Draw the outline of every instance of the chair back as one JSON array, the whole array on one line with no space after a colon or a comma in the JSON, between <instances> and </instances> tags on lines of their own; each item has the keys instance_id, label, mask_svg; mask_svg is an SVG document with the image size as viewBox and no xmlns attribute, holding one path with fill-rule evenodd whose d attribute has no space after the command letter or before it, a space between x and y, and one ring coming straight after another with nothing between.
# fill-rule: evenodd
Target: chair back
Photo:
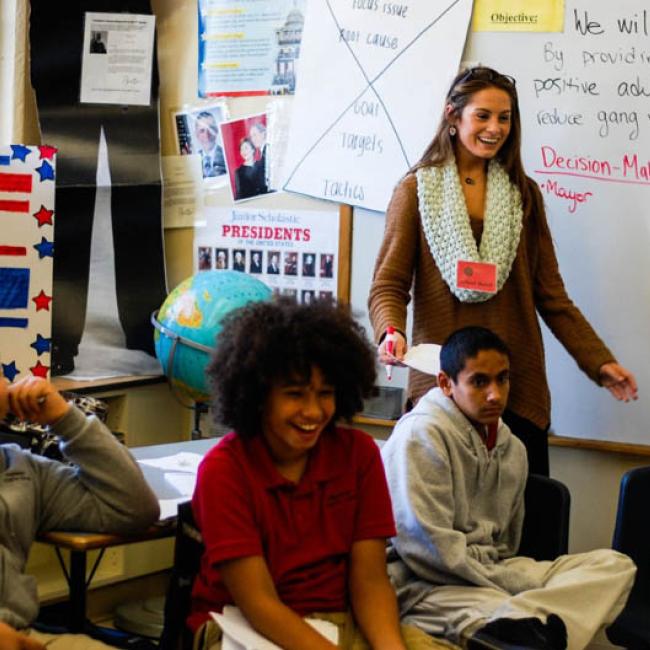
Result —
<instances>
[{"instance_id":1,"label":"chair back","mask_svg":"<svg viewBox=\"0 0 650 650\"><path fill-rule=\"evenodd\" d=\"M641 467L629 471L622 476L620 487L616 521L612 545L614 549L630 556L637 566L637 571L633 587L625 608L613 624L607 630L607 635L611 642L635 650L650 650L650 528L648 518L650 495L650 467Z\"/></svg>"},{"instance_id":2,"label":"chair back","mask_svg":"<svg viewBox=\"0 0 650 650\"><path fill-rule=\"evenodd\" d=\"M570 494L568 488L561 482L555 479L531 473L528 478L525 490L525 516L523 525L522 536L518 554L540 560L551 560L568 552L569 521L570 509Z\"/></svg>"},{"instance_id":3,"label":"chair back","mask_svg":"<svg viewBox=\"0 0 650 650\"><path fill-rule=\"evenodd\" d=\"M204 548L201 534L195 523L190 501L179 504L178 512L173 566L165 604L163 631L159 643L159 650L181 650L192 649L192 635L185 622L190 610L192 585L200 567L200 563Z\"/></svg>"},{"instance_id":4,"label":"chair back","mask_svg":"<svg viewBox=\"0 0 650 650\"><path fill-rule=\"evenodd\" d=\"M650 602L650 528L649 524L650 478L650 467L642 467L631 470L624 474L621 480L616 521L613 539L612 548L626 554L631 557L637 566L637 574L635 584L635 590Z\"/></svg>"}]
</instances>

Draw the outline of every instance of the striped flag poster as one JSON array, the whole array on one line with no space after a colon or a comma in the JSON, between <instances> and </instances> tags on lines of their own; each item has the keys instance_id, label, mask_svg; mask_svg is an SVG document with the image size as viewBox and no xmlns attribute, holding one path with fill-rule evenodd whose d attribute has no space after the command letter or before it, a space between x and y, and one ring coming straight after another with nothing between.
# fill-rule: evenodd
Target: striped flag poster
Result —
<instances>
[{"instance_id":1,"label":"striped flag poster","mask_svg":"<svg viewBox=\"0 0 650 650\"><path fill-rule=\"evenodd\" d=\"M49 377L51 352L51 321L54 242L55 148L48 146L0 145L0 368L5 378L12 382L29 375Z\"/></svg>"}]
</instances>

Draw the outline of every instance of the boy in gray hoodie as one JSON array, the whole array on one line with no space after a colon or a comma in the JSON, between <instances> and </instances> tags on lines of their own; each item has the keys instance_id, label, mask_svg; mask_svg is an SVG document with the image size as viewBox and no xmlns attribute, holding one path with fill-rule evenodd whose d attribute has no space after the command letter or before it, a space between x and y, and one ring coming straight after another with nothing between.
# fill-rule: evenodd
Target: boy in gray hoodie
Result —
<instances>
[{"instance_id":1,"label":"boy in gray hoodie","mask_svg":"<svg viewBox=\"0 0 650 650\"><path fill-rule=\"evenodd\" d=\"M61 450L69 465L31 454L15 445L0 445L0 543L0 649L39 650L45 647L63 649L108 647L86 637L66 635L57 639L28 629L38 613L39 606L35 579L24 572L30 546L38 534L55 529L119 533L128 534L152 524L159 516L158 501L145 481L140 469L127 450L95 416L88 417L69 404L48 381L31 376L11 385L0 377L0 420L10 412L22 419L50 426L63 440Z\"/></svg>"},{"instance_id":2,"label":"boy in gray hoodie","mask_svg":"<svg viewBox=\"0 0 650 650\"><path fill-rule=\"evenodd\" d=\"M561 557L552 562L538 562L530 558L516 556L521 537L524 509L524 490L528 473L525 447L499 418L507 403L510 380L508 347L491 331L478 327L467 327L452 334L441 349L438 386L424 395L413 410L401 418L382 450L398 534L391 541L389 571L397 591L403 621L472 649L508 648L550 650L582 650L601 627L613 621L623 607L632 585L635 568L630 558L609 549Z\"/></svg>"}]
</instances>

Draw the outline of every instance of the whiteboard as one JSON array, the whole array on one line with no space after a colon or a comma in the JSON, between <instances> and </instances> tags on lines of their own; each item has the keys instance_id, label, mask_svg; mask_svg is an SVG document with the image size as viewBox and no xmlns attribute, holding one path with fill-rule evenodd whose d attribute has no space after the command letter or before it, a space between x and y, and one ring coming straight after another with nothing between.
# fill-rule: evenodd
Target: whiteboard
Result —
<instances>
[{"instance_id":1,"label":"whiteboard","mask_svg":"<svg viewBox=\"0 0 650 650\"><path fill-rule=\"evenodd\" d=\"M649 343L650 309L650 78L650 13L646 0L622 0L612 3L601 0L566 0L564 33L470 33L464 59L479 61L516 78L522 116L525 171L541 186L561 271L569 294L622 364L637 374L641 399L633 404L619 404L603 389L596 386L582 372L548 330L543 331L552 401L552 431L557 435L650 445L650 347Z\"/></svg>"}]
</instances>

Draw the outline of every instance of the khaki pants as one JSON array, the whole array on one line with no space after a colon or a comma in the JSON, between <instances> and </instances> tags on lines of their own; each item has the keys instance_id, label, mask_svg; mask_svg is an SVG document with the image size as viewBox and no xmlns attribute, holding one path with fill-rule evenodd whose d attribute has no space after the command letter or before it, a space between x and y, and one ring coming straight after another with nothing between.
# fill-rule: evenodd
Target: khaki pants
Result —
<instances>
[{"instance_id":1,"label":"khaki pants","mask_svg":"<svg viewBox=\"0 0 650 650\"><path fill-rule=\"evenodd\" d=\"M554 561L538 562L530 558L516 557L501 562L512 569L537 578L542 586L513 595L499 589L474 586L434 586L424 599L407 612L402 612L404 622L416 625L427 633L442 636L461 644L487 622L500 618L512 618L537 617L544 621L551 612L560 616L566 625L568 636L568 650L583 650L600 629L613 621L623 608L633 583L636 567L627 556L611 550L596 550L591 552L561 556Z\"/></svg>"},{"instance_id":2,"label":"khaki pants","mask_svg":"<svg viewBox=\"0 0 650 650\"><path fill-rule=\"evenodd\" d=\"M347 650L371 650L369 645L355 624L352 615L344 613L313 614L311 617L333 622L339 629L339 637L338 647ZM401 625L403 639L408 650L446 650L458 647L444 640L434 639L412 625ZM193 650L221 650L221 630L215 622L210 620L203 625L196 633L194 643Z\"/></svg>"},{"instance_id":3,"label":"khaki pants","mask_svg":"<svg viewBox=\"0 0 650 650\"><path fill-rule=\"evenodd\" d=\"M111 650L114 646L109 646L82 634L58 634L60 635L42 633L32 629L28 629L23 632L31 638L40 642L49 649L56 650Z\"/></svg>"}]
</instances>

